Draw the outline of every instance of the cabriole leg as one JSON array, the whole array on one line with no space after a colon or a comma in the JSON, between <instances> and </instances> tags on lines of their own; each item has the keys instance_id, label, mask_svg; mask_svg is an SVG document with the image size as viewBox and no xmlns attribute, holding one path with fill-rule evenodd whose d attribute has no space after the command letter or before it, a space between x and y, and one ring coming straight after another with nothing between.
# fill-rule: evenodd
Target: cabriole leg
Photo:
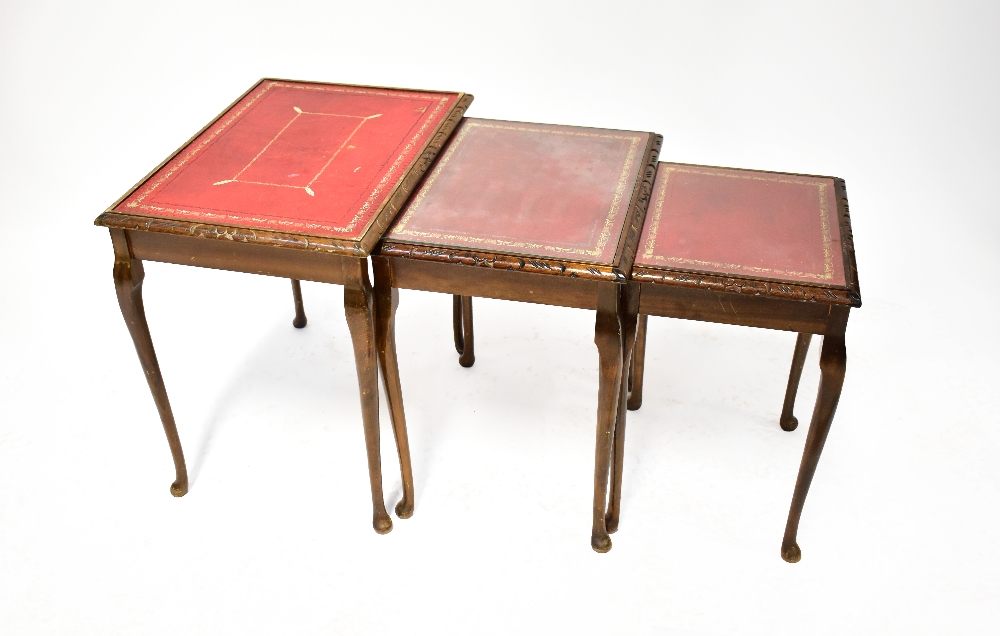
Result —
<instances>
[{"instance_id":1,"label":"cabriole leg","mask_svg":"<svg viewBox=\"0 0 1000 636\"><path fill-rule=\"evenodd\" d=\"M398 305L398 290L391 286L391 265L388 259L381 257L373 257L375 289L376 340L379 360L396 442L403 486L402 498L395 507L396 514L403 520L412 516L414 504L413 483L412 471L395 343L394 322L395 311Z\"/></svg>"},{"instance_id":2,"label":"cabriole leg","mask_svg":"<svg viewBox=\"0 0 1000 636\"><path fill-rule=\"evenodd\" d=\"M820 360L821 378L818 395L805 445L781 548L781 555L784 560L791 563L799 562L801 556L801 551L797 543L797 531L804 503L836 411L844 380L846 369L846 348L843 329L846 325L846 311L838 330L824 336Z\"/></svg>"},{"instance_id":3,"label":"cabriole leg","mask_svg":"<svg viewBox=\"0 0 1000 636\"><path fill-rule=\"evenodd\" d=\"M798 333L796 342L782 411L779 422L782 429L786 431L792 431L796 429L799 423L793 413L796 396L803 368L812 336L808 333Z\"/></svg>"},{"instance_id":4,"label":"cabriole leg","mask_svg":"<svg viewBox=\"0 0 1000 636\"><path fill-rule=\"evenodd\" d=\"M629 374L623 373L619 393L616 419L613 438L613 446L610 482L610 499L606 516L606 526L609 533L616 532L619 524L626 423L626 405L630 397L628 389ZM623 346L623 369L629 369L632 361L633 349L636 342L638 305L640 285L633 283L621 286L620 301L624 341Z\"/></svg>"},{"instance_id":5,"label":"cabriole leg","mask_svg":"<svg viewBox=\"0 0 1000 636\"><path fill-rule=\"evenodd\" d=\"M392 522L384 506L381 471L378 402L378 377L373 295L369 280L366 259L353 259L344 259L344 298L345 312L353 343L361 398L361 406L373 505L373 528L381 535L392 530Z\"/></svg>"},{"instance_id":6,"label":"cabriole leg","mask_svg":"<svg viewBox=\"0 0 1000 636\"><path fill-rule=\"evenodd\" d=\"M460 356L459 361L460 365L467 368L473 366L475 361L472 304L472 297L455 295L453 299L453 326L455 346Z\"/></svg>"},{"instance_id":7,"label":"cabriole leg","mask_svg":"<svg viewBox=\"0 0 1000 636\"><path fill-rule=\"evenodd\" d=\"M300 281L295 279L291 279L296 316L293 320L293 326L298 329L304 328L307 323L307 319L305 315L301 289Z\"/></svg>"},{"instance_id":8,"label":"cabriole leg","mask_svg":"<svg viewBox=\"0 0 1000 636\"><path fill-rule=\"evenodd\" d=\"M639 315L638 319L634 346L629 367L629 392L627 404L628 410L637 410L641 407L642 399L644 364L648 315Z\"/></svg>"},{"instance_id":9,"label":"cabriole leg","mask_svg":"<svg viewBox=\"0 0 1000 636\"><path fill-rule=\"evenodd\" d=\"M149 331L142 299L142 288L144 273L142 262L132 258L127 236L124 230L110 229L115 255L113 274L119 305L132 339L161 420L173 458L176 478L170 487L170 492L177 498L188 492L188 478L182 448Z\"/></svg>"},{"instance_id":10,"label":"cabriole leg","mask_svg":"<svg viewBox=\"0 0 1000 636\"><path fill-rule=\"evenodd\" d=\"M593 510L592 547L596 552L608 552L612 546L605 520L607 508L607 493L612 441L618 408L618 395L621 384L622 368L622 334L618 285L613 283L602 283L598 290L598 305L595 328L595 343L598 349L600 374L599 383Z\"/></svg>"}]
</instances>

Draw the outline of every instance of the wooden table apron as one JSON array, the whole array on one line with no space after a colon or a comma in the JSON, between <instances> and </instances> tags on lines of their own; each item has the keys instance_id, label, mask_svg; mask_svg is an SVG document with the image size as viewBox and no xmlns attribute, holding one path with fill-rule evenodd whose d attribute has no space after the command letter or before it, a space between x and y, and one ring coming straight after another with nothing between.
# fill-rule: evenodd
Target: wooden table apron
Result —
<instances>
[{"instance_id":1,"label":"wooden table apron","mask_svg":"<svg viewBox=\"0 0 1000 636\"><path fill-rule=\"evenodd\" d=\"M298 249L259 245L239 241L116 228L110 228L115 255L114 276L120 304L163 424L175 465L176 479L170 488L173 495L182 496L188 489L188 479L182 449L147 325L142 301L143 261L154 261L289 278L293 280L293 287L300 280L344 285L345 311L353 342L357 367L374 515L373 524L378 533L390 532L392 524L384 505L381 478L378 405L378 362L376 357L374 301L366 258ZM401 411L391 411L403 481L403 498L395 508L401 518L410 517L413 509L413 486L405 424ZM301 298L296 287L296 326L304 326L305 322L301 307Z\"/></svg>"}]
</instances>

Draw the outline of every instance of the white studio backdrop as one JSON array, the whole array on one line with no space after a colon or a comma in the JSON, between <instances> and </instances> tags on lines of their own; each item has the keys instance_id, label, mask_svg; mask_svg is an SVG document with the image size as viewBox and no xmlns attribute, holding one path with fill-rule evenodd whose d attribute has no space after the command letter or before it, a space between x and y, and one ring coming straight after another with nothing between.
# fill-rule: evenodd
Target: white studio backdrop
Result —
<instances>
[{"instance_id":1,"label":"white studio backdrop","mask_svg":"<svg viewBox=\"0 0 1000 636\"><path fill-rule=\"evenodd\" d=\"M2 1L0 13L0 634L434 633L881 634L990 633L997 623L1000 444L995 282L1000 274L1000 44L1000 4L983 3L564 3L36 2ZM145 306L192 475L190 494L174 500L169 451L113 293L111 241L91 221L112 202L261 76L473 92L472 116L650 131L664 134L663 160L841 176L850 196L863 301L847 328L848 371L841 404L804 511L798 565L781 561L779 546L807 426L786 434L777 425L794 334L653 318L650 323L644 405L629 416L622 521L609 555L589 549L597 371L592 312L485 300L475 303L477 363L459 368L451 340L451 298L403 291L397 319L397 339L415 474L416 512L384 537L373 533L355 371L339 286L303 284L309 327L295 331L290 287L285 280L156 264L147 265ZM383 465L389 506L399 498L400 483L383 399ZM797 415L807 422L818 378L815 342L802 380Z\"/></svg>"}]
</instances>

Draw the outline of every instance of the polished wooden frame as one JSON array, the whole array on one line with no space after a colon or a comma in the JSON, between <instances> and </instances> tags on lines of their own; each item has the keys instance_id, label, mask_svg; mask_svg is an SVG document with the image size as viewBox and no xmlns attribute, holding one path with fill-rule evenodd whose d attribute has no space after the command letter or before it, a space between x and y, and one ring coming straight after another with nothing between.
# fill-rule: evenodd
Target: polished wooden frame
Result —
<instances>
[{"instance_id":1,"label":"polished wooden frame","mask_svg":"<svg viewBox=\"0 0 1000 636\"><path fill-rule=\"evenodd\" d=\"M474 364L471 296L475 296L595 310L595 343L598 349L600 374L595 458L592 545L595 551L606 552L612 548L609 534L617 529L617 496L608 505L609 475L611 493L620 491L620 479L616 481L611 467L612 438L617 435L616 422L624 420L626 391L622 385L627 378L638 310L638 295L628 291L637 286L626 279L634 259L655 175L655 167L663 137L651 134L644 150L642 167L631 195L629 207L612 263L603 265L575 261L410 243L386 238L372 256L375 284L378 347L386 384L397 388L388 396L394 417L404 417L395 349L394 318L399 288L454 294L455 343L463 367Z\"/></svg>"},{"instance_id":2,"label":"polished wooden frame","mask_svg":"<svg viewBox=\"0 0 1000 636\"><path fill-rule=\"evenodd\" d=\"M845 182L841 178L833 178L846 285L815 285L744 276L722 276L709 272L642 266L635 266L630 278L639 293L637 334L632 363L628 408L633 411L641 407L647 318L652 315L798 332L780 423L783 430L793 431L798 423L792 411L806 354L812 335L823 335L823 342L820 360L821 380L781 546L781 557L792 564L802 558L796 537L802 509L837 407L846 371L845 331L851 307L861 307L861 300ZM621 437L616 434L614 450L616 481L620 484L624 450L624 418ZM618 511L618 502L612 502L611 509Z\"/></svg>"},{"instance_id":3,"label":"polished wooden frame","mask_svg":"<svg viewBox=\"0 0 1000 636\"><path fill-rule=\"evenodd\" d=\"M115 256L113 274L119 303L164 427L175 466L175 479L169 490L176 496L183 496L188 491L188 478L182 448L148 328L142 300L143 260L291 278L296 314L293 325L299 329L307 325L299 281L305 280L343 285L345 312L353 343L358 376L373 508L373 526L380 535L389 532L393 525L383 503L378 406L378 374L375 301L368 273L368 256L461 119L474 97L460 92L453 106L426 142L416 160L356 241L291 232L276 232L116 212L116 207L262 82L271 81L268 77L259 81L100 215L94 224L109 227ZM400 518L408 518L413 512L413 483L405 423L401 410L390 410L403 482L403 497L394 510ZM391 403L402 404L397 384L385 383Z\"/></svg>"}]
</instances>

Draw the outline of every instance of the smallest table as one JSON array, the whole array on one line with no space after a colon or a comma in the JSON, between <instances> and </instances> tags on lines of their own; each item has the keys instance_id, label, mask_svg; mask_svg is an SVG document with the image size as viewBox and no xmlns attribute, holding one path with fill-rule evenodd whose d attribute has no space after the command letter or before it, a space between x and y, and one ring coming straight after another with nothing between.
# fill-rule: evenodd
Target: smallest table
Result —
<instances>
[{"instance_id":1,"label":"smallest table","mask_svg":"<svg viewBox=\"0 0 1000 636\"><path fill-rule=\"evenodd\" d=\"M802 555L795 539L802 508L838 404L846 368L845 330L850 309L861 305L845 185L843 179L668 163L659 163L649 211L630 280L639 285L639 320L632 364L629 409L638 409L641 403L647 316L653 315L792 331L799 333L781 420L782 429L793 430L797 423L791 411L811 334L823 335L821 381L780 552L787 562L797 562ZM615 444L616 481L620 484L623 456L622 444Z\"/></svg>"}]
</instances>

